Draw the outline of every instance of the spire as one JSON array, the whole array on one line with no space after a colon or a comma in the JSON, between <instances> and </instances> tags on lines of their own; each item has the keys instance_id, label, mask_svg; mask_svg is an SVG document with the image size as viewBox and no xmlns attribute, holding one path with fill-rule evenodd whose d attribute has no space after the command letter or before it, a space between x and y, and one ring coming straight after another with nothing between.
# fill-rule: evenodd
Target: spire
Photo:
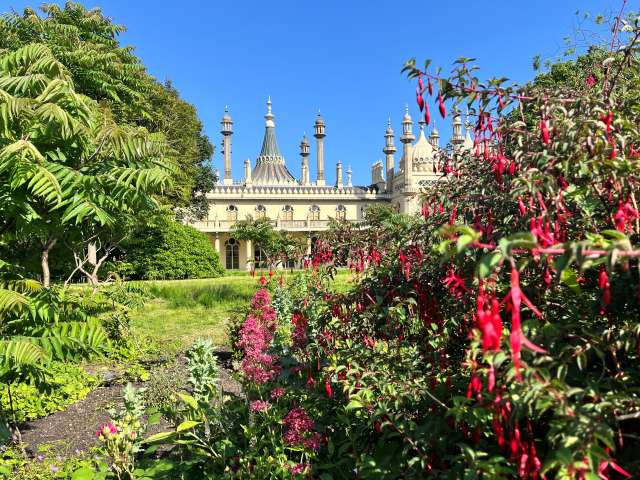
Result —
<instances>
[{"instance_id":1,"label":"spire","mask_svg":"<svg viewBox=\"0 0 640 480\"><path fill-rule=\"evenodd\" d=\"M253 184L272 185L291 184L295 182L294 178L285 166L285 161L279 149L276 138L275 131L274 115L272 112L272 103L269 96L267 103L267 112L264 117L266 121L265 124L265 132L262 147L259 155L256 161L256 166L253 173Z\"/></svg>"},{"instance_id":2,"label":"spire","mask_svg":"<svg viewBox=\"0 0 640 480\"><path fill-rule=\"evenodd\" d=\"M348 167L346 171L347 181L346 187L352 187L352 172L351 167L349 164Z\"/></svg>"},{"instance_id":3,"label":"spire","mask_svg":"<svg viewBox=\"0 0 640 480\"><path fill-rule=\"evenodd\" d=\"M275 127L275 125L273 121L274 117L273 113L272 112L272 103L269 95L267 102L267 113L264 117L266 121L266 127Z\"/></svg>"}]
</instances>

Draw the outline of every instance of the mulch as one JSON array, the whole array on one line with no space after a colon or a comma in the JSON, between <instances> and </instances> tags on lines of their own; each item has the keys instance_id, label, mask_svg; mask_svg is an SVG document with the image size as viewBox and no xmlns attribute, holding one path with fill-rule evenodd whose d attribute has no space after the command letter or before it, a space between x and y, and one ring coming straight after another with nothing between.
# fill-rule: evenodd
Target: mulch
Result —
<instances>
[{"instance_id":1,"label":"mulch","mask_svg":"<svg viewBox=\"0 0 640 480\"><path fill-rule=\"evenodd\" d=\"M34 457L38 454L38 447L44 444L53 444L57 454L63 457L80 454L96 446L96 432L101 425L109 421L108 409L119 406L122 400L122 393L125 386L113 372L108 372L104 376L107 380L100 386L89 393L86 398L71 405L64 410L36 420L22 423L20 427L22 438L29 454ZM224 392L237 396L242 396L240 384L232 376L231 353L223 351L218 354L222 367L220 373L220 382ZM169 424L163 419L160 423L149 428L148 435L169 429ZM140 388L145 383L138 383L133 385Z\"/></svg>"}]
</instances>

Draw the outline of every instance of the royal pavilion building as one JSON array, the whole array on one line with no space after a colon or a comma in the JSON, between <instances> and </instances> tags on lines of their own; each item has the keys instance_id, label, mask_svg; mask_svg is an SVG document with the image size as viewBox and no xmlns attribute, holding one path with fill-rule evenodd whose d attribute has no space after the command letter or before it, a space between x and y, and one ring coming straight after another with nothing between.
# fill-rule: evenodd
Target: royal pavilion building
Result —
<instances>
[{"instance_id":1,"label":"royal pavilion building","mask_svg":"<svg viewBox=\"0 0 640 480\"><path fill-rule=\"evenodd\" d=\"M352 184L352 173L349 167L346 171L346 181L343 181L343 164L339 160L336 164L336 182L332 185L326 185L324 152L325 122L319 113L314 123L316 179L311 180L309 166L310 142L305 135L300 144L301 178L296 179L288 169L278 146L271 100L269 98L265 118L265 131L261 149L253 167L249 158L244 163L244 176L242 180L234 180L232 176L232 150L233 120L226 109L221 122L221 132L223 139L224 172L220 183L205 195L209 203L208 217L191 225L210 236L226 269L250 269L253 261L260 258L259 248L248 241L241 241L233 238L233 227L236 222L248 218L270 218L276 229L285 230L306 238L309 253L316 234L327 229L331 218L355 222L362 221L366 208L371 204L383 202L393 205L399 212L413 214L419 211L419 195L422 185L438 180L443 175L438 170L437 154L440 149L438 130L434 127L427 139L421 122L417 142L413 130L414 125L407 108L402 121L402 154L397 169L395 163L394 131L389 120L384 143L385 164L379 161L372 165L370 186L356 186ZM455 150L470 149L473 144L467 127L464 134L460 115L455 115L453 122L453 131L449 147Z\"/></svg>"}]
</instances>

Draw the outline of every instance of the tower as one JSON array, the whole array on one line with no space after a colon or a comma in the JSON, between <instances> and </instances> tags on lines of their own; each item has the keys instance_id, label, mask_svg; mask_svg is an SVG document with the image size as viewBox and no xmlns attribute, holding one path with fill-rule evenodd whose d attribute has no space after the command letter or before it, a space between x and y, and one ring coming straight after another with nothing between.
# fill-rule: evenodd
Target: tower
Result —
<instances>
[{"instance_id":1,"label":"tower","mask_svg":"<svg viewBox=\"0 0 640 480\"><path fill-rule=\"evenodd\" d=\"M251 171L251 164L250 159L246 159L244 163L245 179L245 183L246 185L250 185L252 184Z\"/></svg>"},{"instance_id":2,"label":"tower","mask_svg":"<svg viewBox=\"0 0 640 480\"><path fill-rule=\"evenodd\" d=\"M310 153L310 148L308 140L306 134L305 134L300 144L301 166L301 184L306 187L310 182L308 158Z\"/></svg>"},{"instance_id":3,"label":"tower","mask_svg":"<svg viewBox=\"0 0 640 480\"><path fill-rule=\"evenodd\" d=\"M437 150L439 147L439 140L440 136L434 121L434 125L431 133L429 137L429 143Z\"/></svg>"},{"instance_id":4,"label":"tower","mask_svg":"<svg viewBox=\"0 0 640 480\"><path fill-rule=\"evenodd\" d=\"M409 188L411 184L412 168L413 168L411 155L412 143L415 139L415 137L412 131L413 123L409 113L408 104L405 109L405 114L402 121L403 133L400 139L403 144L403 162L404 170L405 190Z\"/></svg>"},{"instance_id":5,"label":"tower","mask_svg":"<svg viewBox=\"0 0 640 480\"><path fill-rule=\"evenodd\" d=\"M459 150L460 146L464 143L465 138L462 132L462 123L461 119L460 114L456 112L453 119L453 131L452 136L450 141L454 148L454 150Z\"/></svg>"},{"instance_id":6,"label":"tower","mask_svg":"<svg viewBox=\"0 0 640 480\"><path fill-rule=\"evenodd\" d=\"M391 121L389 117L388 122L388 126L385 135L385 145L383 151L386 156L386 180L387 178L386 191L389 193L391 193L393 189L394 163L394 155L396 151L396 148L394 144L394 134L393 130L391 126Z\"/></svg>"},{"instance_id":7,"label":"tower","mask_svg":"<svg viewBox=\"0 0 640 480\"><path fill-rule=\"evenodd\" d=\"M347 179L346 187L349 188L353 186L352 181L352 171L350 165L349 165L346 171L346 175Z\"/></svg>"},{"instance_id":8,"label":"tower","mask_svg":"<svg viewBox=\"0 0 640 480\"><path fill-rule=\"evenodd\" d=\"M324 165L324 145L325 129L325 125L324 121L319 111L314 126L314 136L317 141L317 175L316 186L325 186Z\"/></svg>"},{"instance_id":9,"label":"tower","mask_svg":"<svg viewBox=\"0 0 640 480\"><path fill-rule=\"evenodd\" d=\"M340 189L343 188L342 167L342 162L339 160L336 164L336 188Z\"/></svg>"},{"instance_id":10,"label":"tower","mask_svg":"<svg viewBox=\"0 0 640 480\"><path fill-rule=\"evenodd\" d=\"M225 112L221 121L221 132L223 136L224 173L223 185L230 185L233 183L231 166L231 137L233 133L233 122L231 117L228 112L228 107L225 107Z\"/></svg>"}]
</instances>

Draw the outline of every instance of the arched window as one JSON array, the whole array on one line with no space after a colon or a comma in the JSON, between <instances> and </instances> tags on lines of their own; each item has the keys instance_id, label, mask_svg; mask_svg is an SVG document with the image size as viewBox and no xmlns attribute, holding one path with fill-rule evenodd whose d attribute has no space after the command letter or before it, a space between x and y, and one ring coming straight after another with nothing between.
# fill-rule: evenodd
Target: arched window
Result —
<instances>
[{"instance_id":1,"label":"arched window","mask_svg":"<svg viewBox=\"0 0 640 480\"><path fill-rule=\"evenodd\" d=\"M293 207L290 205L285 205L282 210L281 217L282 220L290 221L293 220Z\"/></svg>"},{"instance_id":2,"label":"arched window","mask_svg":"<svg viewBox=\"0 0 640 480\"><path fill-rule=\"evenodd\" d=\"M336 206L336 219L339 220L345 220L346 216L346 209L344 205L340 204Z\"/></svg>"},{"instance_id":3,"label":"arched window","mask_svg":"<svg viewBox=\"0 0 640 480\"><path fill-rule=\"evenodd\" d=\"M266 214L266 209L264 205L263 205L260 204L255 207L255 218L258 219L265 218Z\"/></svg>"},{"instance_id":4,"label":"arched window","mask_svg":"<svg viewBox=\"0 0 640 480\"><path fill-rule=\"evenodd\" d=\"M320 207L317 205L312 205L309 210L309 220L320 220Z\"/></svg>"},{"instance_id":5,"label":"arched window","mask_svg":"<svg viewBox=\"0 0 640 480\"><path fill-rule=\"evenodd\" d=\"M225 264L227 269L239 269L239 243L233 238L229 238L225 243L225 258L226 260Z\"/></svg>"},{"instance_id":6,"label":"arched window","mask_svg":"<svg viewBox=\"0 0 640 480\"><path fill-rule=\"evenodd\" d=\"M226 210L227 220L230 221L237 221L238 215L238 210L236 206L234 205L229 205Z\"/></svg>"}]
</instances>

